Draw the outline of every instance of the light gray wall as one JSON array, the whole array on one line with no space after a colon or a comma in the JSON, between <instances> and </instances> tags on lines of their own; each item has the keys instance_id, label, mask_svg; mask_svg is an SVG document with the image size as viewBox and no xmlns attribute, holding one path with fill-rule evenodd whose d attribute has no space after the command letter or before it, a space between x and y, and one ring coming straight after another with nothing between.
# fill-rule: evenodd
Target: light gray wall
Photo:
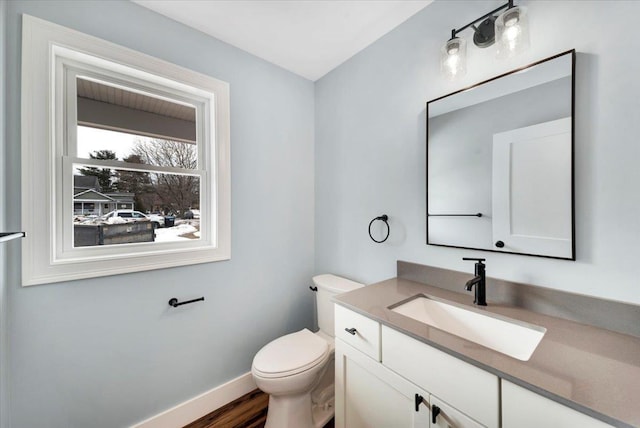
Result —
<instances>
[{"instance_id":1,"label":"light gray wall","mask_svg":"<svg viewBox=\"0 0 640 428\"><path fill-rule=\"evenodd\" d=\"M519 1L530 9L531 49L522 56L506 61L494 60L495 46L481 51L469 41L467 75L453 84L440 77L438 52L454 27L459 27L501 4L497 1L437 1L317 82L316 87L316 272L334 272L368 283L395 276L396 259L473 273L473 266L461 260L462 256L487 258L489 276L640 304L638 286L640 275L640 192L636 189L640 179L640 145L636 142L640 127L637 119L639 92L638 76L640 37L625 37L621 43L619 28L633 28L640 9L640 2L624 1ZM476 251L425 246L425 102L440 96L572 48L577 49L576 114L576 232L577 258L576 262ZM367 225L372 218L383 213L390 215L391 235L388 242L376 245L368 238ZM472 32L466 31L463 37L470 38Z\"/></svg>"},{"instance_id":2,"label":"light gray wall","mask_svg":"<svg viewBox=\"0 0 640 428\"><path fill-rule=\"evenodd\" d=\"M232 257L230 261L24 288L20 286L20 263L19 244L7 250L10 362L11 428L42 427L122 427L134 424L249 371L253 356L260 347L277 336L313 325L313 294L308 289L313 271L314 171L313 132L314 84L230 46L127 1L13 1L8 3L6 48L8 65L6 122L8 134L2 170L11 187L0 192L7 203L1 205L11 227L20 228L20 73L21 13L26 13L75 29L229 82L231 93ZM172 297L186 299L204 296L207 301L171 310L166 302Z\"/></svg>"}]
</instances>

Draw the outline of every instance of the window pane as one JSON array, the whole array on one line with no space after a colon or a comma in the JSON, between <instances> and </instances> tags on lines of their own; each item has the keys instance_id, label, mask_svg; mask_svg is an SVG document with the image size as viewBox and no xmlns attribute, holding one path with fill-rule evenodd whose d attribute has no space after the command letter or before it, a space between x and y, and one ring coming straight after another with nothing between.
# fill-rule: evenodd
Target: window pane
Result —
<instances>
[{"instance_id":1,"label":"window pane","mask_svg":"<svg viewBox=\"0 0 640 428\"><path fill-rule=\"evenodd\" d=\"M73 218L75 247L146 242L170 242L200 239L200 176L131 171L122 169L100 168L74 164Z\"/></svg>"},{"instance_id":2,"label":"window pane","mask_svg":"<svg viewBox=\"0 0 640 428\"><path fill-rule=\"evenodd\" d=\"M77 81L77 118L79 124L99 128L117 130L128 133L165 139L196 143L196 110L193 105L184 104L177 101L145 93L135 91L115 85L79 77Z\"/></svg>"},{"instance_id":3,"label":"window pane","mask_svg":"<svg viewBox=\"0 0 640 428\"><path fill-rule=\"evenodd\" d=\"M191 105L187 105L168 99L141 93L118 86L78 77L76 81L77 85L77 156L82 158L127 160L133 156L139 163L193 169L197 168L196 109Z\"/></svg>"},{"instance_id":4,"label":"window pane","mask_svg":"<svg viewBox=\"0 0 640 428\"><path fill-rule=\"evenodd\" d=\"M190 143L146 137L114 131L82 126L77 127L77 156L81 158L107 160L118 160L133 163L138 163L159 166L164 166L188 169L196 169L198 165L197 158L197 147L195 143Z\"/></svg>"}]
</instances>

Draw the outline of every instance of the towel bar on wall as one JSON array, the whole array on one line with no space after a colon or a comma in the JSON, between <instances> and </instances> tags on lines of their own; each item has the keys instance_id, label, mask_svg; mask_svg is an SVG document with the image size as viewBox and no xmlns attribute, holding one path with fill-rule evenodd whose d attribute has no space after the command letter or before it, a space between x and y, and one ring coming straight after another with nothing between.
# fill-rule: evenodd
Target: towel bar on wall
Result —
<instances>
[{"instance_id":1,"label":"towel bar on wall","mask_svg":"<svg viewBox=\"0 0 640 428\"><path fill-rule=\"evenodd\" d=\"M474 214L427 214L428 217L432 217L449 216L468 217L481 217L484 215L481 213L476 213Z\"/></svg>"},{"instance_id":2,"label":"towel bar on wall","mask_svg":"<svg viewBox=\"0 0 640 428\"><path fill-rule=\"evenodd\" d=\"M176 307L183 305L205 300L204 296L199 298L181 302L179 302L177 298L171 298L168 303L171 306L175 308Z\"/></svg>"},{"instance_id":3,"label":"towel bar on wall","mask_svg":"<svg viewBox=\"0 0 640 428\"><path fill-rule=\"evenodd\" d=\"M1 233L0 234L0 242L4 242L9 241L14 239L26 237L26 233L24 232L3 232Z\"/></svg>"}]
</instances>

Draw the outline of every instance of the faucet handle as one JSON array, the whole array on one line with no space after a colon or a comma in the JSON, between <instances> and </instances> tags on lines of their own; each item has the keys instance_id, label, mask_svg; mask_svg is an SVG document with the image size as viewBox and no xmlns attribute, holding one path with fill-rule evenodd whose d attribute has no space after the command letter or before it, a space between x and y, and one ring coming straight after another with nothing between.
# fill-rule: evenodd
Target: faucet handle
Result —
<instances>
[{"instance_id":1,"label":"faucet handle","mask_svg":"<svg viewBox=\"0 0 640 428\"><path fill-rule=\"evenodd\" d=\"M462 260L465 261L476 261L480 263L484 262L487 259L483 258L471 258L463 257Z\"/></svg>"}]
</instances>

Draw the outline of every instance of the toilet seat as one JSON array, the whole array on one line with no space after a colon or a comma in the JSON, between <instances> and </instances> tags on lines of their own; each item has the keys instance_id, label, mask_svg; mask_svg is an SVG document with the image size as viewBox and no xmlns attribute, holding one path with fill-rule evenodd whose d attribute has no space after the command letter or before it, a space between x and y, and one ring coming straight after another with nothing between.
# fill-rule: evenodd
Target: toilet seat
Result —
<instances>
[{"instance_id":1,"label":"toilet seat","mask_svg":"<svg viewBox=\"0 0 640 428\"><path fill-rule=\"evenodd\" d=\"M329 351L332 352L335 350L335 339L334 337L327 334L322 331L317 331L319 332L313 333L317 336L318 336L327 342L329 347Z\"/></svg>"},{"instance_id":2,"label":"toilet seat","mask_svg":"<svg viewBox=\"0 0 640 428\"><path fill-rule=\"evenodd\" d=\"M266 378L281 378L295 375L310 369L322 362L330 355L330 347L328 342L307 329L303 330L283 336L265 345L256 355L253 361L253 370L256 375Z\"/></svg>"}]
</instances>

